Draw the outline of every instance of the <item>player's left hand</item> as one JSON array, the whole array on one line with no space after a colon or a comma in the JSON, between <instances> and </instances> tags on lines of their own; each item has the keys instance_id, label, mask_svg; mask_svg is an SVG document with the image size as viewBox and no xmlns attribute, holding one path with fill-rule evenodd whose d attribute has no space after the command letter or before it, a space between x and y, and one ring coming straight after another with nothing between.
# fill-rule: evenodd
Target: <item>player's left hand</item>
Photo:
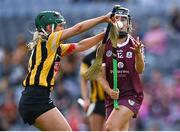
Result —
<instances>
[{"instance_id":1,"label":"player's left hand","mask_svg":"<svg viewBox=\"0 0 180 132\"><path fill-rule=\"evenodd\" d=\"M135 54L141 54L141 48L144 47L144 46L140 40L139 41L139 37L137 37L136 41L134 38L133 41L133 47L129 47L134 51Z\"/></svg>"}]
</instances>

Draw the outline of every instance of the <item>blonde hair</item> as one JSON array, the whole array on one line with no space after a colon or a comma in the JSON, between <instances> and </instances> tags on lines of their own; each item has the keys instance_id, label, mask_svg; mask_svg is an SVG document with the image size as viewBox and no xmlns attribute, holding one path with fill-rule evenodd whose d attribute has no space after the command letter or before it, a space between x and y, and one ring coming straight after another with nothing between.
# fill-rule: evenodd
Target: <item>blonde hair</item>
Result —
<instances>
[{"instance_id":1,"label":"blonde hair","mask_svg":"<svg viewBox=\"0 0 180 132\"><path fill-rule=\"evenodd\" d=\"M32 41L30 41L27 45L30 50L34 49L34 48L37 44L39 39L42 39L43 41L47 41L48 35L49 35L44 28L41 28L41 31L43 32L38 32L37 28L35 32L33 32L35 33L29 32L33 34L33 38ZM52 32L54 32L54 28L55 26L53 23L52 25Z\"/></svg>"},{"instance_id":2,"label":"blonde hair","mask_svg":"<svg viewBox=\"0 0 180 132\"><path fill-rule=\"evenodd\" d=\"M33 38L27 45L30 50L34 49L34 48L37 44L39 39L42 39L44 41L48 41L46 40L48 36L48 35L46 31L45 30L41 30L44 32L38 32L37 29L34 33L30 32L33 34Z\"/></svg>"},{"instance_id":3,"label":"blonde hair","mask_svg":"<svg viewBox=\"0 0 180 132\"><path fill-rule=\"evenodd\" d=\"M36 30L33 34L33 38L32 41L30 41L27 45L30 50L31 50L37 45L39 36L39 32L37 31Z\"/></svg>"}]
</instances>

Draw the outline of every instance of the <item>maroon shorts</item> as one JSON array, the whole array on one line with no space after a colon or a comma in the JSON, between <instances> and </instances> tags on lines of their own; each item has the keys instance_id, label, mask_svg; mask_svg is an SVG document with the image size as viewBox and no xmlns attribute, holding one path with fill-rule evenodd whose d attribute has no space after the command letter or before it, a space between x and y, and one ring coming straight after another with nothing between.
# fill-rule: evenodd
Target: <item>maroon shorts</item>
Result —
<instances>
[{"instance_id":1,"label":"maroon shorts","mask_svg":"<svg viewBox=\"0 0 180 132\"><path fill-rule=\"evenodd\" d=\"M126 106L128 108L132 111L133 111L134 115L133 118L136 118L137 115L141 105L142 104L138 102L137 104L137 101L135 99L131 98L122 98L124 99L119 99L118 101L120 106L121 105ZM106 120L108 118L111 113L113 109L113 102L111 105L107 106L106 107L106 114L105 112L106 116Z\"/></svg>"}]
</instances>

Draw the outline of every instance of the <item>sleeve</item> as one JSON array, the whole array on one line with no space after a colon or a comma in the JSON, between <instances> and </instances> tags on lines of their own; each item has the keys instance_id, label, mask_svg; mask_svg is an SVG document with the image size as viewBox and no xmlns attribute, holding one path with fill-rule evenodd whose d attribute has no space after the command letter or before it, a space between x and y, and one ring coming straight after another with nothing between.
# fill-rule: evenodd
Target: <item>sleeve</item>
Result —
<instances>
[{"instance_id":1,"label":"sleeve","mask_svg":"<svg viewBox=\"0 0 180 132\"><path fill-rule=\"evenodd\" d=\"M51 33L48 39L48 44L52 47L56 47L57 48L60 44L60 40L62 33L62 31L57 31L59 32L55 32Z\"/></svg>"},{"instance_id":2,"label":"sleeve","mask_svg":"<svg viewBox=\"0 0 180 132\"><path fill-rule=\"evenodd\" d=\"M61 50L61 56L64 56L71 53L76 47L76 43L73 43L69 44L60 44Z\"/></svg>"}]
</instances>

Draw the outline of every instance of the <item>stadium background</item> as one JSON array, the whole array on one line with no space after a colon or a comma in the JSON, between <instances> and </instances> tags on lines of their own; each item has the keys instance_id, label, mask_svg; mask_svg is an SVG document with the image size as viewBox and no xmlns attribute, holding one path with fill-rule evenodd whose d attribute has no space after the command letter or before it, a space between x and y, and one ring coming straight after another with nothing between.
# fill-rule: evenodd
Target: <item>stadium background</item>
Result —
<instances>
[{"instance_id":1,"label":"stadium background","mask_svg":"<svg viewBox=\"0 0 180 132\"><path fill-rule=\"evenodd\" d=\"M18 103L22 89L21 84L26 72L28 56L28 52L26 48L26 43L31 40L32 35L28 32L34 30L33 21L36 15L43 10L55 10L60 11L67 21L67 27L69 27L80 21L90 18L105 14L111 10L114 4L120 4L130 9L133 18L134 30L133 36L139 35L145 45L146 67L144 74L142 75L142 79L144 87L145 98L138 117L137 120L132 120L131 126L131 130L180 130L180 53L180 0L43 0L39 1L35 0L0 0L0 130L38 130L32 126L25 125L19 115L17 109ZM57 81L55 89L52 93L52 96L57 106L63 113L74 130L88 130L88 124L84 114L81 108L77 103L77 100L80 96L80 83L79 70L80 62L84 54L79 54L71 55L63 59L61 74L56 79ZM82 39L96 34L107 25L102 24L87 32L70 39L66 42L77 42Z\"/></svg>"}]
</instances>

